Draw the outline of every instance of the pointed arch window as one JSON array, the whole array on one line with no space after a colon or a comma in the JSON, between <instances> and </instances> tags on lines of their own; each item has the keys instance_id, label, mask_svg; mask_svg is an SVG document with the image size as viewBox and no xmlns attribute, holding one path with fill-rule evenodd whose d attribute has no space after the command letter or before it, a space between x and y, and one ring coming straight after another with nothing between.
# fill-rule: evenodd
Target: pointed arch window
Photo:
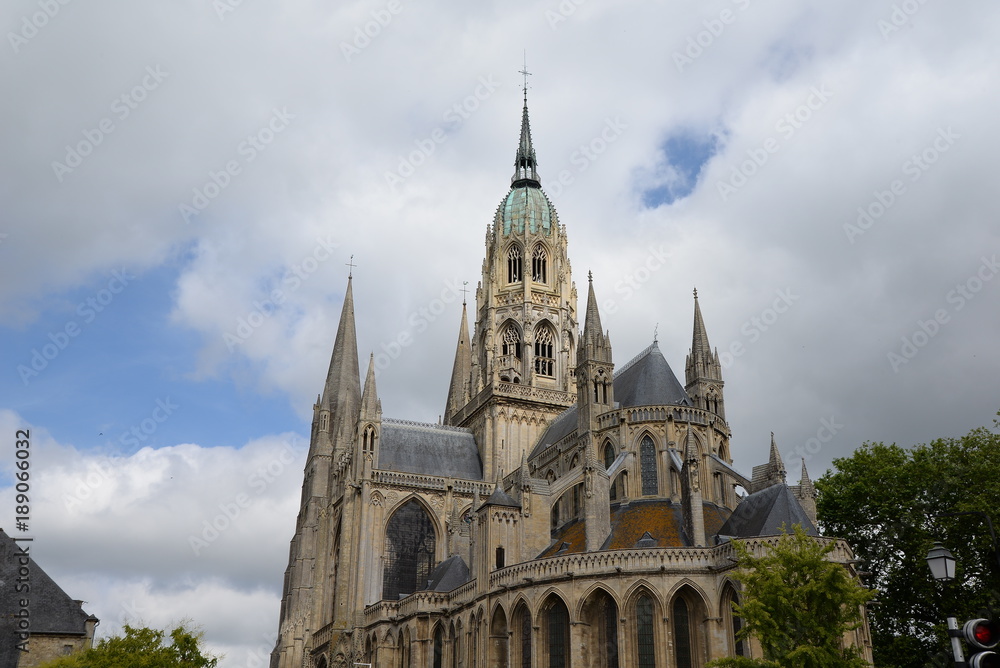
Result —
<instances>
[{"instance_id":1,"label":"pointed arch window","mask_svg":"<svg viewBox=\"0 0 1000 668\"><path fill-rule=\"evenodd\" d=\"M561 599L556 598L549 606L546 612L546 629L545 636L547 643L548 668L569 668L569 617L567 608Z\"/></svg>"},{"instance_id":2,"label":"pointed arch window","mask_svg":"<svg viewBox=\"0 0 1000 668\"><path fill-rule=\"evenodd\" d=\"M544 326L536 330L534 347L535 353L535 371L537 375L549 377L554 377L554 355L553 338L551 328Z\"/></svg>"},{"instance_id":3,"label":"pointed arch window","mask_svg":"<svg viewBox=\"0 0 1000 668\"><path fill-rule=\"evenodd\" d=\"M508 283L519 283L522 279L522 255L519 247L515 245L509 249L507 256L507 279Z\"/></svg>"},{"instance_id":4,"label":"pointed arch window","mask_svg":"<svg viewBox=\"0 0 1000 668\"><path fill-rule=\"evenodd\" d=\"M613 445L610 441L605 443L604 450L604 463L606 470L610 468L614 461L616 457Z\"/></svg>"},{"instance_id":5,"label":"pointed arch window","mask_svg":"<svg viewBox=\"0 0 1000 668\"><path fill-rule=\"evenodd\" d=\"M433 668L443 668L444 640L442 627L439 625L434 632L433 645Z\"/></svg>"},{"instance_id":6,"label":"pointed arch window","mask_svg":"<svg viewBox=\"0 0 1000 668\"><path fill-rule=\"evenodd\" d=\"M505 356L512 356L518 359L521 357L521 343L520 334L515 325L510 324L504 332L502 343L502 354Z\"/></svg>"},{"instance_id":7,"label":"pointed arch window","mask_svg":"<svg viewBox=\"0 0 1000 668\"><path fill-rule=\"evenodd\" d=\"M643 437L640 446L640 459L642 490L642 494L645 496L658 494L658 477L655 445L650 437L647 435Z\"/></svg>"},{"instance_id":8,"label":"pointed arch window","mask_svg":"<svg viewBox=\"0 0 1000 668\"><path fill-rule=\"evenodd\" d=\"M692 646L689 607L686 599L682 596L678 596L673 607L673 624L676 668L693 668L692 655Z\"/></svg>"},{"instance_id":9,"label":"pointed arch window","mask_svg":"<svg viewBox=\"0 0 1000 668\"><path fill-rule=\"evenodd\" d=\"M434 563L436 542L435 532L432 520L416 500L411 500L396 511L387 523L384 546L383 599L394 600L424 588Z\"/></svg>"},{"instance_id":10,"label":"pointed arch window","mask_svg":"<svg viewBox=\"0 0 1000 668\"><path fill-rule=\"evenodd\" d=\"M374 427L371 425L366 425L363 433L362 446L363 452L373 453L375 449L375 441L376 435Z\"/></svg>"},{"instance_id":11,"label":"pointed arch window","mask_svg":"<svg viewBox=\"0 0 1000 668\"><path fill-rule=\"evenodd\" d=\"M522 603L519 607L515 623L515 627L518 631L520 636L518 646L519 656L519 660L511 663L518 668L532 668L532 653L531 649L532 635L532 623L530 613Z\"/></svg>"},{"instance_id":12,"label":"pointed arch window","mask_svg":"<svg viewBox=\"0 0 1000 668\"><path fill-rule=\"evenodd\" d=\"M654 606L651 598L643 593L636 601L636 642L638 653L638 668L655 668L656 664L655 655L655 647L653 613Z\"/></svg>"},{"instance_id":13,"label":"pointed arch window","mask_svg":"<svg viewBox=\"0 0 1000 668\"><path fill-rule=\"evenodd\" d=\"M532 256L532 280L539 283L547 283L547 253L544 247L539 244L534 249Z\"/></svg>"}]
</instances>

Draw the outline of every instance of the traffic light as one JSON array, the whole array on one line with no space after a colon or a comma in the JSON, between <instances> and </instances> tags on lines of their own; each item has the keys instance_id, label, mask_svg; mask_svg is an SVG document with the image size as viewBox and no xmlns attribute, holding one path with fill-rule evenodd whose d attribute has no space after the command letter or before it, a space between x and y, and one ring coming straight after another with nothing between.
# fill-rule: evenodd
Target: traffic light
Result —
<instances>
[{"instance_id":1,"label":"traffic light","mask_svg":"<svg viewBox=\"0 0 1000 668\"><path fill-rule=\"evenodd\" d=\"M1000 644L1000 625L990 620L980 618L967 621L963 628L963 636L969 645L972 653L967 661L969 668L1000 668L1000 654L991 650Z\"/></svg>"}]
</instances>

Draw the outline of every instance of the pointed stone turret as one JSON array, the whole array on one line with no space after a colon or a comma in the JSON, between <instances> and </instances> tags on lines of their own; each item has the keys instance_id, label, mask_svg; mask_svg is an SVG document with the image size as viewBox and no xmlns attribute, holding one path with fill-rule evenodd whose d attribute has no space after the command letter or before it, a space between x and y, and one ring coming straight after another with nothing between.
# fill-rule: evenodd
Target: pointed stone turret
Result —
<instances>
[{"instance_id":1,"label":"pointed stone turret","mask_svg":"<svg viewBox=\"0 0 1000 668\"><path fill-rule=\"evenodd\" d=\"M717 350L713 351L709 341L698 299L697 290L694 289L694 319L692 345L686 360L686 389L696 406L711 411L725 419L722 372Z\"/></svg>"},{"instance_id":2,"label":"pointed stone turret","mask_svg":"<svg viewBox=\"0 0 1000 668\"><path fill-rule=\"evenodd\" d=\"M589 286L584 328L577 352L577 367L576 372L578 407L578 434L582 435L597 430L597 416L614 407L613 369L612 352L609 334L603 333L597 299L594 290L592 274L588 274Z\"/></svg>"},{"instance_id":3,"label":"pointed stone turret","mask_svg":"<svg viewBox=\"0 0 1000 668\"><path fill-rule=\"evenodd\" d=\"M360 406L360 415L362 420L379 420L382 412L380 399L377 394L375 375L375 367L374 354L371 352L369 364Z\"/></svg>"},{"instance_id":4,"label":"pointed stone turret","mask_svg":"<svg viewBox=\"0 0 1000 668\"><path fill-rule=\"evenodd\" d=\"M454 417L469 401L471 397L470 387L472 368L472 355L468 332L467 306L463 301L461 321L451 380L443 421L445 425L455 425Z\"/></svg>"},{"instance_id":5,"label":"pointed stone turret","mask_svg":"<svg viewBox=\"0 0 1000 668\"><path fill-rule=\"evenodd\" d=\"M353 432L361 399L361 389L352 286L352 278L349 278L338 328L325 385L318 407L320 422L319 431L331 440L334 450L344 449Z\"/></svg>"},{"instance_id":6,"label":"pointed stone turret","mask_svg":"<svg viewBox=\"0 0 1000 668\"><path fill-rule=\"evenodd\" d=\"M805 457L802 461L801 474L799 484L795 486L790 486L793 496L798 500L803 509L814 525L817 524L817 515L816 502L817 492L814 485L809 476L806 466Z\"/></svg>"},{"instance_id":7,"label":"pointed stone turret","mask_svg":"<svg viewBox=\"0 0 1000 668\"><path fill-rule=\"evenodd\" d=\"M684 453L684 462L681 474L682 500L682 510L686 532L693 545L698 546L706 546L706 538L704 524L703 496L701 489L700 466L700 454L697 444L697 440L688 424L685 442Z\"/></svg>"},{"instance_id":8,"label":"pointed stone turret","mask_svg":"<svg viewBox=\"0 0 1000 668\"><path fill-rule=\"evenodd\" d=\"M786 484L786 471L776 443L774 433L771 431L771 438L769 458L769 463L753 467L751 484L752 488L749 492L753 493L765 489L776 484Z\"/></svg>"}]
</instances>

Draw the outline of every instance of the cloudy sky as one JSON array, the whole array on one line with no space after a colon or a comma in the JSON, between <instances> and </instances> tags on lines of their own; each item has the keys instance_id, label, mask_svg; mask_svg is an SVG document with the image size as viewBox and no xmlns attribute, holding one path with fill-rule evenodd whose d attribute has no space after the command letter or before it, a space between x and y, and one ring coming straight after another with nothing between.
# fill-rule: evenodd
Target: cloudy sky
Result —
<instances>
[{"instance_id":1,"label":"cloudy sky","mask_svg":"<svg viewBox=\"0 0 1000 668\"><path fill-rule=\"evenodd\" d=\"M323 384L352 254L359 347L379 355L379 388L386 416L435 422L444 408L463 285L479 281L485 230L509 184L520 119L522 55L527 52L532 127L542 180L567 229L578 290L591 269L619 366L657 338L665 356L681 376L691 335L692 289L697 286L710 338L723 360L735 462L744 472L765 459L772 430L794 478L804 455L814 478L866 440L913 444L991 424L998 407L1000 308L996 109L1000 107L1000 7L986 1L887 0L781 3L760 0L413 3L403 0L330 3L187 0L159 3L18 0L3 7L0 185L0 312L3 529L15 534L12 483L15 431L31 430L33 550L39 563L110 632L129 619L159 626L192 617L228 667L260 665L276 633L280 587L297 505L312 402ZM216 536L205 523L229 526Z\"/></svg>"}]
</instances>

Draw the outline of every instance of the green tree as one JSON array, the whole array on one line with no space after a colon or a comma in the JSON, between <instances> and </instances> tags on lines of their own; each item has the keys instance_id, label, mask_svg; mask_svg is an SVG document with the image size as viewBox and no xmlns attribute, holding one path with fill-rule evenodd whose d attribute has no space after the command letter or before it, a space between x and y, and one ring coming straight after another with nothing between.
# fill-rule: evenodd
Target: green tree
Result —
<instances>
[{"instance_id":1,"label":"green tree","mask_svg":"<svg viewBox=\"0 0 1000 668\"><path fill-rule=\"evenodd\" d=\"M61 658L45 664L40 668L215 668L219 658L203 653L201 646L201 635L191 631L181 624L169 632L171 643L164 644L166 633L161 630L124 625L124 635L102 638L95 647L78 654Z\"/></svg>"},{"instance_id":2,"label":"green tree","mask_svg":"<svg viewBox=\"0 0 1000 668\"><path fill-rule=\"evenodd\" d=\"M862 607L874 595L858 582L843 565L828 560L828 555L837 547L833 541L819 541L809 535L797 524L792 534L786 534L761 556L756 556L743 544L734 542L739 568L735 577L743 584L742 603L735 606L735 613L743 618L744 626L740 633L742 639L752 635L759 640L764 654L763 659L735 657L713 661L710 665L720 668L864 668L868 665L860 655L859 647L842 647L843 635L862 624Z\"/></svg>"},{"instance_id":3,"label":"green tree","mask_svg":"<svg viewBox=\"0 0 1000 668\"><path fill-rule=\"evenodd\" d=\"M879 604L869 609L875 665L888 668L917 668L925 665L931 656L949 651L944 626L945 612L964 619L985 613L1000 600L1000 576L988 528L980 515L940 516L946 513L982 512L1000 508L1000 435L986 428L977 428L960 438L939 439L907 450L894 444L866 443L850 457L833 460L835 469L817 481L819 520L825 534L840 536L851 544L870 577L868 584L879 590ZM958 561L958 576L954 584L944 587L934 584L924 558L936 539L952 550Z\"/></svg>"}]
</instances>

